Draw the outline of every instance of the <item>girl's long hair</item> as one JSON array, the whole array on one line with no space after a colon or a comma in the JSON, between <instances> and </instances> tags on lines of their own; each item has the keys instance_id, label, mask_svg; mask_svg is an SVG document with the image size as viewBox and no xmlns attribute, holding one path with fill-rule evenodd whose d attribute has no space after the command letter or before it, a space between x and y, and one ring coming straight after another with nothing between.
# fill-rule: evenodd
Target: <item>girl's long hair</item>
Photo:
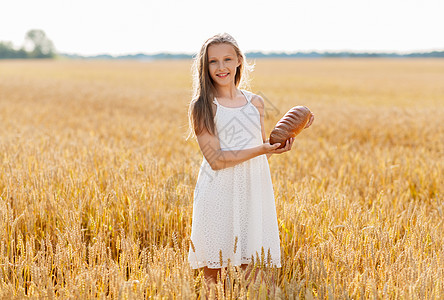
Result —
<instances>
[{"instance_id":1,"label":"girl's long hair","mask_svg":"<svg viewBox=\"0 0 444 300\"><path fill-rule=\"evenodd\" d=\"M188 114L189 128L189 132L186 141L191 136L195 137L201 133L204 127L212 134L216 135L215 125L212 110L212 105L214 97L214 84L209 73L208 52L209 45L225 43L232 45L238 57L240 64L237 68L235 78L235 83L236 87L244 89L249 89L249 74L254 68L254 64L250 65L248 64L244 55L240 49L235 39L229 33L220 33L211 37L205 41L200 50L194 58L192 66L193 86L193 97L189 104Z\"/></svg>"}]
</instances>

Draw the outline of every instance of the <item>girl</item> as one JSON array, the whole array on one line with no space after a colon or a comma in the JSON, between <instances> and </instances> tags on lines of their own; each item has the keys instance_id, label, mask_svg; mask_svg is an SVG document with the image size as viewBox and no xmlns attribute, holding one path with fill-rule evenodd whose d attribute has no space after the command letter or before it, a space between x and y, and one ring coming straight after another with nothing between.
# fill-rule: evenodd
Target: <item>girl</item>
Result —
<instances>
[{"instance_id":1,"label":"girl","mask_svg":"<svg viewBox=\"0 0 444 300\"><path fill-rule=\"evenodd\" d=\"M191 240L188 258L192 269L203 268L205 277L214 282L220 269L227 266L229 259L233 266L240 266L245 269L253 256L260 255L263 247L266 256L274 267L281 267L280 244L273 189L268 162L270 155L287 152L291 149L294 138L287 140L285 147L277 150L280 144L271 145L266 138L264 126L264 100L259 96L238 87L248 67L244 54L240 50L237 43L231 35L224 33L211 37L204 43L194 61L194 95L189 107L188 115L190 124L190 131L196 136L203 158L194 193ZM311 126L313 117L306 126ZM245 76L241 83L245 84Z\"/></svg>"}]
</instances>

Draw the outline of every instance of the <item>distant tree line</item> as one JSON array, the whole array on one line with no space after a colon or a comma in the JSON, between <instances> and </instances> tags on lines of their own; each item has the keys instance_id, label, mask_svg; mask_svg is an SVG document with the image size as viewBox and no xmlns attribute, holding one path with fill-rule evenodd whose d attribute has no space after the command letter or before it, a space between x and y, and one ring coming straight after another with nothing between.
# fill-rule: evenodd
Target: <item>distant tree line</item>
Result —
<instances>
[{"instance_id":1,"label":"distant tree line","mask_svg":"<svg viewBox=\"0 0 444 300\"><path fill-rule=\"evenodd\" d=\"M52 41L47 37L44 31L38 29L34 29L27 32L25 38L25 43L20 49L16 50L13 46L11 42L0 42L0 59L14 59L37 58L54 58L56 54L54 45Z\"/></svg>"},{"instance_id":2,"label":"distant tree line","mask_svg":"<svg viewBox=\"0 0 444 300\"><path fill-rule=\"evenodd\" d=\"M363 57L372 58L370 57L379 58L409 58L413 57L436 58L444 58L444 51L435 51L431 52L426 52L420 53L420 52L404 54L394 53L376 53L366 52L362 53L350 52L298 52L294 53L276 52L269 53L257 52L246 52L245 55L247 59L256 58L327 58L331 57L344 58L365 58ZM69 54L61 53L58 55L71 59L95 59L108 60L112 59L129 60L146 60L169 59L189 59L194 58L196 54L174 53L164 53L152 54L146 54L142 53L116 56L113 56L109 54L102 54L90 56L84 56L76 54Z\"/></svg>"}]
</instances>

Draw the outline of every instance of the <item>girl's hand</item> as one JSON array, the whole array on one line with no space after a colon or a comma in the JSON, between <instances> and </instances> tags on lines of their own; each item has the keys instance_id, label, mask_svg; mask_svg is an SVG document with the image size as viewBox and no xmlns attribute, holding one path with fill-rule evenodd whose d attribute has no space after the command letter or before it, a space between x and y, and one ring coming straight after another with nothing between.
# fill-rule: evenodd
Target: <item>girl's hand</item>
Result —
<instances>
[{"instance_id":1,"label":"girl's hand","mask_svg":"<svg viewBox=\"0 0 444 300\"><path fill-rule=\"evenodd\" d=\"M269 143L269 139L267 139L263 146L265 153L266 154L270 153L271 154L280 154L291 150L293 142L294 142L295 138L290 138L290 139L286 141L286 144L284 148L278 149L277 149L280 145L280 143L276 143L272 145Z\"/></svg>"},{"instance_id":2,"label":"girl's hand","mask_svg":"<svg viewBox=\"0 0 444 300\"><path fill-rule=\"evenodd\" d=\"M314 115L312 112L309 120L309 121L305 127L303 128L305 129L309 127L313 123L314 119Z\"/></svg>"}]
</instances>

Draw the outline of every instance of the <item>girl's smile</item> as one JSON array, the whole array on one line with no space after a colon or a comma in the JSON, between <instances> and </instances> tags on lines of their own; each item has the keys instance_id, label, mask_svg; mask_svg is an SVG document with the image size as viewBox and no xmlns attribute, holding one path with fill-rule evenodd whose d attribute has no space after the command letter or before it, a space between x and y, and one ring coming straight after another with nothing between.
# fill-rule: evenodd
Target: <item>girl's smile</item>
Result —
<instances>
[{"instance_id":1,"label":"girl's smile","mask_svg":"<svg viewBox=\"0 0 444 300\"><path fill-rule=\"evenodd\" d=\"M222 74L218 74L216 75L221 78L225 78L230 74L228 73L220 73Z\"/></svg>"}]
</instances>

